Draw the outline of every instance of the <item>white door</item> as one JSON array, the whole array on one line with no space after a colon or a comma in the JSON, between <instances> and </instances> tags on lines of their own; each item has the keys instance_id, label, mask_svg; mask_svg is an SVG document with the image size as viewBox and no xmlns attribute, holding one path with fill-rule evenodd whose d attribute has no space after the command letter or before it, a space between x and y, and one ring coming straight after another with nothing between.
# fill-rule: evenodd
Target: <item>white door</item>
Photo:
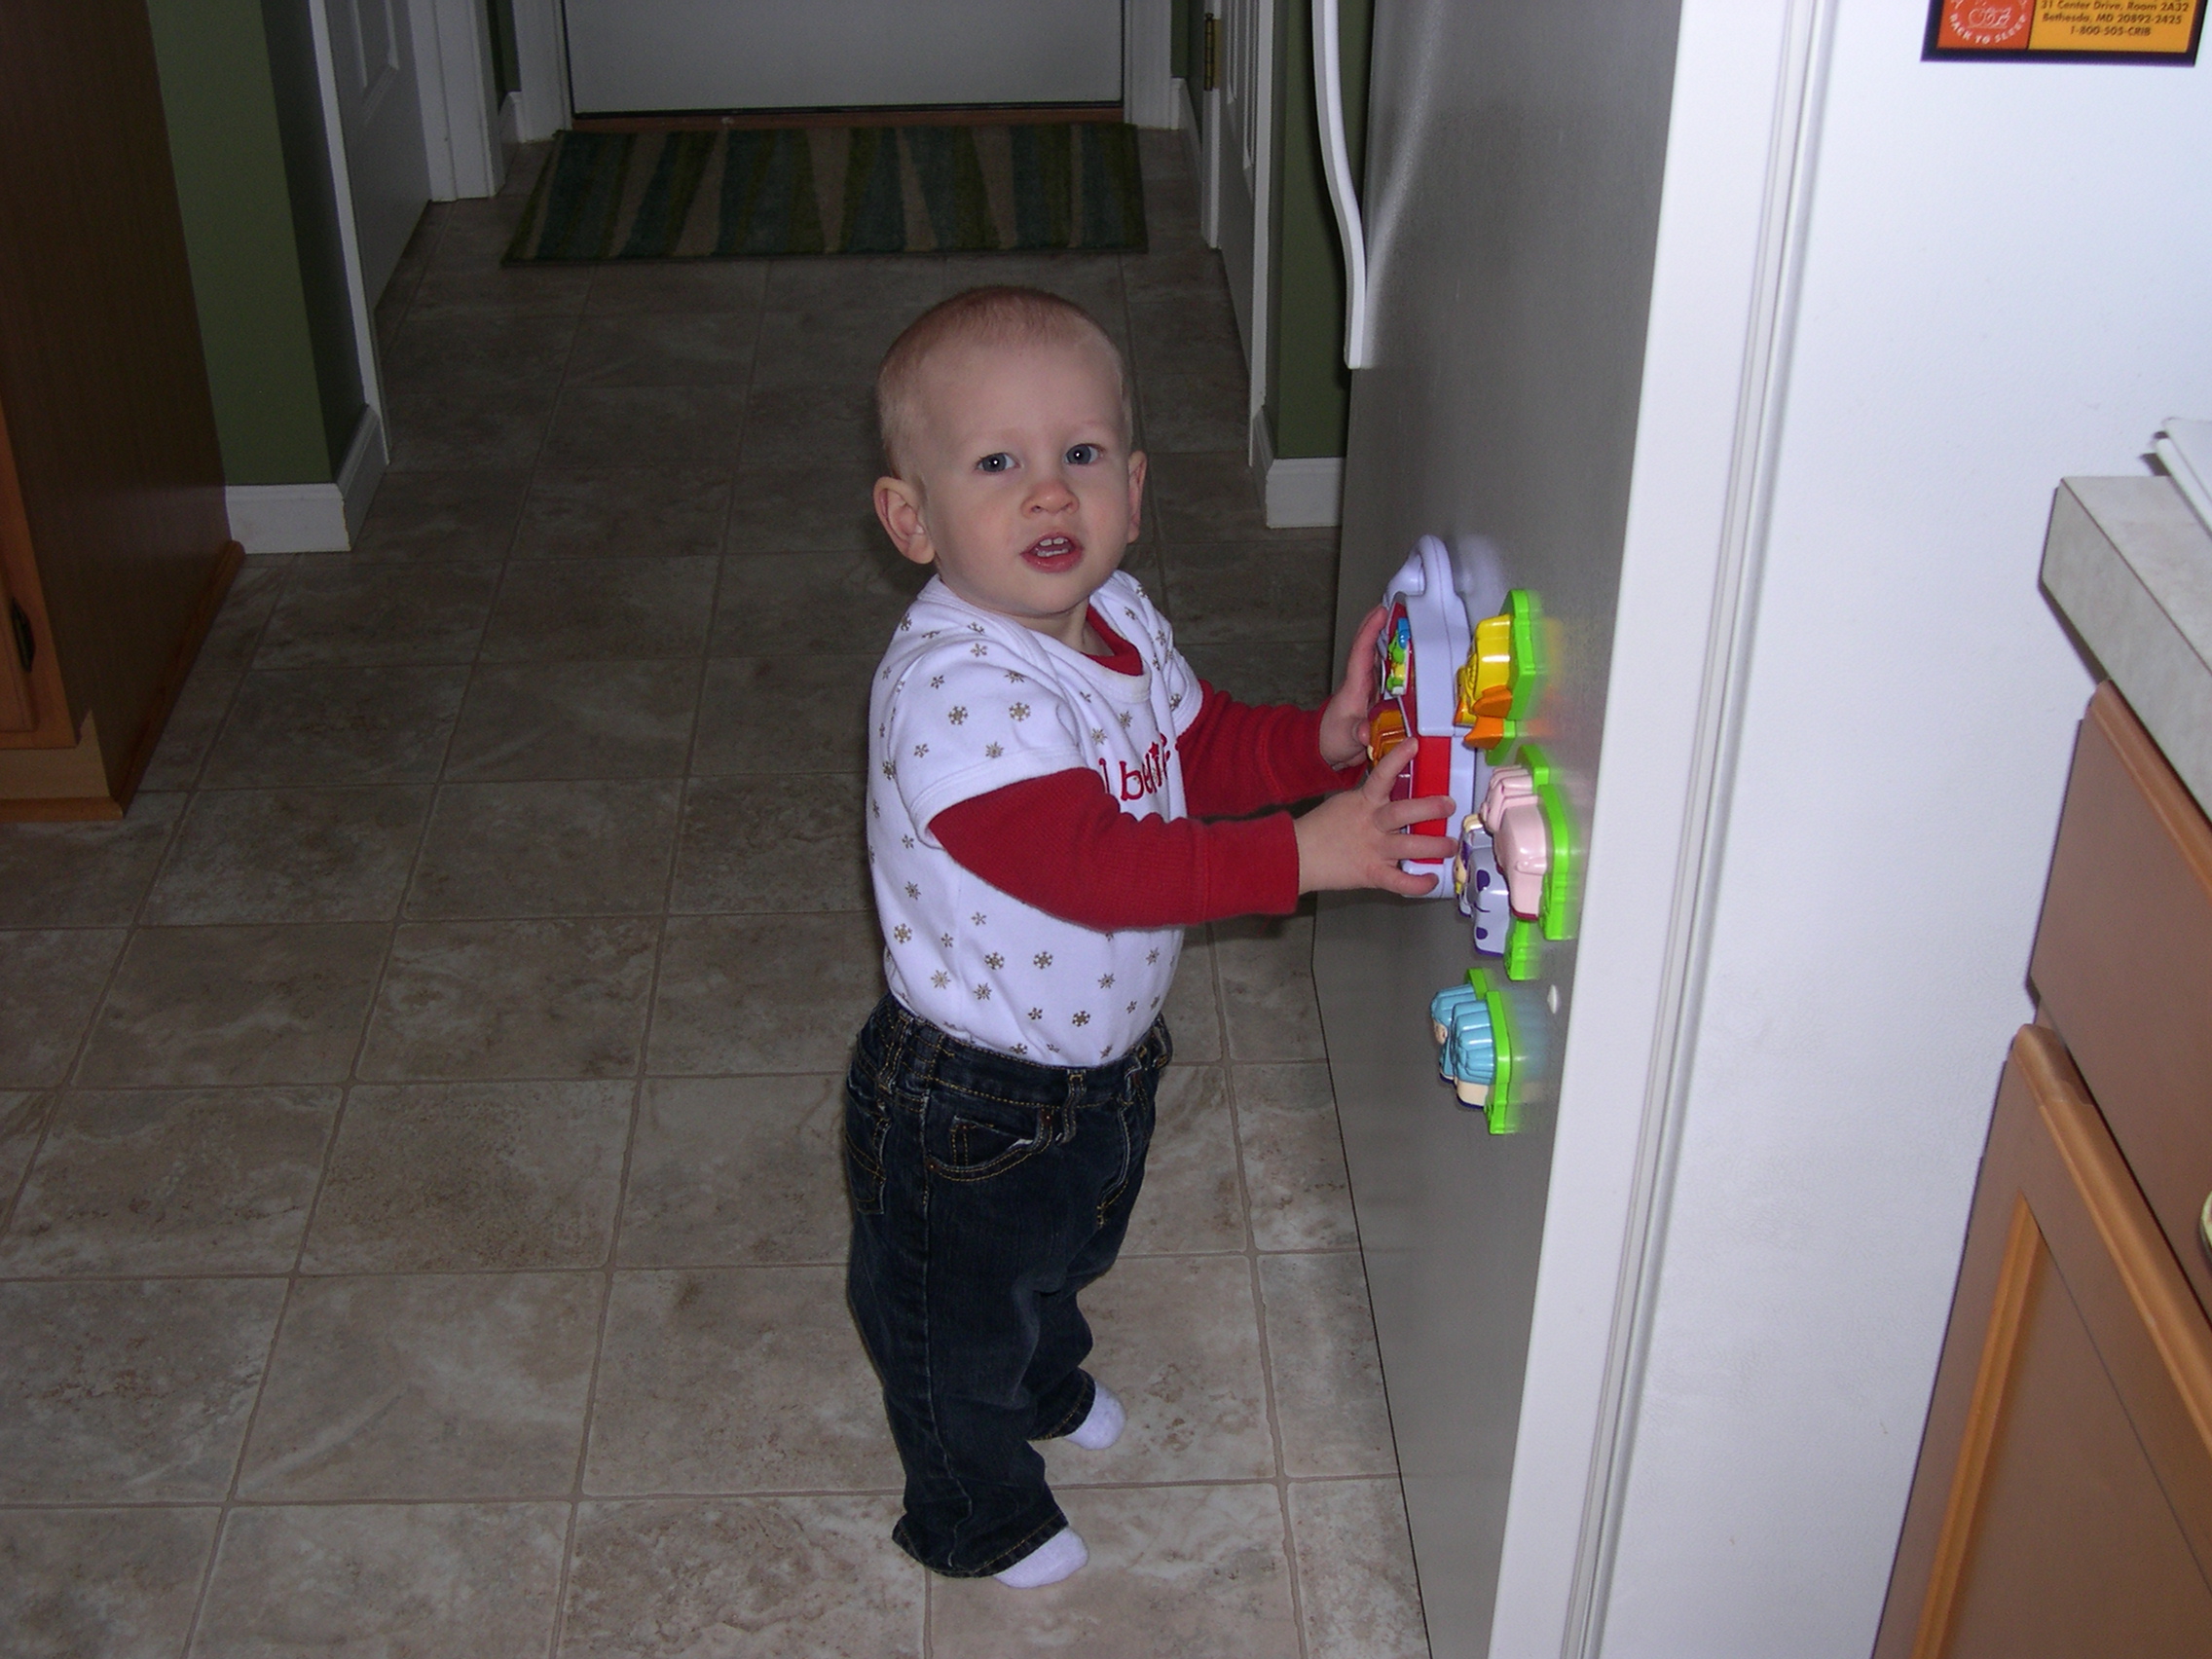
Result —
<instances>
[{"instance_id":1,"label":"white door","mask_svg":"<svg viewBox=\"0 0 2212 1659\"><path fill-rule=\"evenodd\" d=\"M407 0L325 0L338 114L344 138L366 305L375 307L430 196L421 99Z\"/></svg>"},{"instance_id":2,"label":"white door","mask_svg":"<svg viewBox=\"0 0 2212 1659\"><path fill-rule=\"evenodd\" d=\"M1116 104L1123 96L1123 18L1120 0L816 0L799 7L785 0L566 0L566 32L573 108L582 116L660 112L975 105Z\"/></svg>"},{"instance_id":3,"label":"white door","mask_svg":"<svg viewBox=\"0 0 2212 1659\"><path fill-rule=\"evenodd\" d=\"M1256 416L1265 401L1270 334L1269 271L1275 8L1271 0L1210 0L1215 86L1207 94L1201 160L1201 223L1206 237L1221 250L1249 373L1249 417Z\"/></svg>"}]
</instances>

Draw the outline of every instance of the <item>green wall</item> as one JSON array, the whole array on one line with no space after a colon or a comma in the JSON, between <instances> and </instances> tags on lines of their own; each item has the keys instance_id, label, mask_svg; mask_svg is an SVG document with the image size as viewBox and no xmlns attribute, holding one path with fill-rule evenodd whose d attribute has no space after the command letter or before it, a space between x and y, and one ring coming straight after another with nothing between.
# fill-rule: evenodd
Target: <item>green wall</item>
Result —
<instances>
[{"instance_id":1,"label":"green wall","mask_svg":"<svg viewBox=\"0 0 2212 1659\"><path fill-rule=\"evenodd\" d=\"M1342 362L1346 271L1325 177L1312 91L1312 43L1309 7L1292 0L1277 0L1275 183L1272 235L1275 325L1267 376L1266 410L1277 458L1340 457L1345 453L1350 375ZM1342 59L1348 145L1354 177L1361 177L1364 150L1371 17L1370 0L1341 0Z\"/></svg>"},{"instance_id":2,"label":"green wall","mask_svg":"<svg viewBox=\"0 0 2212 1659\"><path fill-rule=\"evenodd\" d=\"M231 485L321 483L333 480L363 403L312 52L301 61L310 0L149 0L164 104L226 477Z\"/></svg>"}]
</instances>

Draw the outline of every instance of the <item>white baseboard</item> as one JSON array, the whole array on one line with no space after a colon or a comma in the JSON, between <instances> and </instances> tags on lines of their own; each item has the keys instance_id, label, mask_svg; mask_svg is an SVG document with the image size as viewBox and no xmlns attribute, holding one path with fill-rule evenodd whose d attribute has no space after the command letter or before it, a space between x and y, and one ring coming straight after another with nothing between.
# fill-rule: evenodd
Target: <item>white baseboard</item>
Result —
<instances>
[{"instance_id":1,"label":"white baseboard","mask_svg":"<svg viewBox=\"0 0 2212 1659\"><path fill-rule=\"evenodd\" d=\"M363 409L336 481L325 483L228 487L225 494L231 533L246 553L341 552L350 550L388 461L380 422L373 409Z\"/></svg>"},{"instance_id":2,"label":"white baseboard","mask_svg":"<svg viewBox=\"0 0 2212 1659\"><path fill-rule=\"evenodd\" d=\"M522 99L520 92L509 92L500 103L498 124L499 139L502 145L514 145L521 143L520 134Z\"/></svg>"},{"instance_id":3,"label":"white baseboard","mask_svg":"<svg viewBox=\"0 0 2212 1659\"><path fill-rule=\"evenodd\" d=\"M1272 452L1272 435L1264 411L1255 413L1252 423L1251 455L1263 499L1266 524L1271 528L1328 528L1340 524L1344 464L1342 457L1276 459Z\"/></svg>"}]
</instances>

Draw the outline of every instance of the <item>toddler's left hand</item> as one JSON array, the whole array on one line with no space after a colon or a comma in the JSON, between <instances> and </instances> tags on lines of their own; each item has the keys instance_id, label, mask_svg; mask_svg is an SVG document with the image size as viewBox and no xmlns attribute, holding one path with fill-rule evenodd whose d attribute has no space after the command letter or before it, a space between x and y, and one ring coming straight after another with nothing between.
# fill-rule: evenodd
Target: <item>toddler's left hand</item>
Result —
<instances>
[{"instance_id":1,"label":"toddler's left hand","mask_svg":"<svg viewBox=\"0 0 2212 1659\"><path fill-rule=\"evenodd\" d=\"M1319 730L1320 756L1329 766L1341 769L1367 758L1369 735L1368 713L1375 694L1375 645L1386 618L1387 607L1379 604L1367 614L1354 636L1341 683L1325 707Z\"/></svg>"}]
</instances>

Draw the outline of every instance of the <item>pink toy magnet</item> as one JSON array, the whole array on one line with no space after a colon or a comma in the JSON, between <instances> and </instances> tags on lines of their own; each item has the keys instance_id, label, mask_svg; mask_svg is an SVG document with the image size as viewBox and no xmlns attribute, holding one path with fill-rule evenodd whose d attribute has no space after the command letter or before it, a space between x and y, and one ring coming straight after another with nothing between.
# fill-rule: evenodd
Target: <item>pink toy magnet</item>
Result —
<instances>
[{"instance_id":1,"label":"pink toy magnet","mask_svg":"<svg viewBox=\"0 0 2212 1659\"><path fill-rule=\"evenodd\" d=\"M1478 815L1493 840L1495 862L1504 875L1512 912L1523 920L1534 920L1540 912L1544 878L1550 866L1549 830L1528 768L1513 764L1493 769Z\"/></svg>"}]
</instances>

